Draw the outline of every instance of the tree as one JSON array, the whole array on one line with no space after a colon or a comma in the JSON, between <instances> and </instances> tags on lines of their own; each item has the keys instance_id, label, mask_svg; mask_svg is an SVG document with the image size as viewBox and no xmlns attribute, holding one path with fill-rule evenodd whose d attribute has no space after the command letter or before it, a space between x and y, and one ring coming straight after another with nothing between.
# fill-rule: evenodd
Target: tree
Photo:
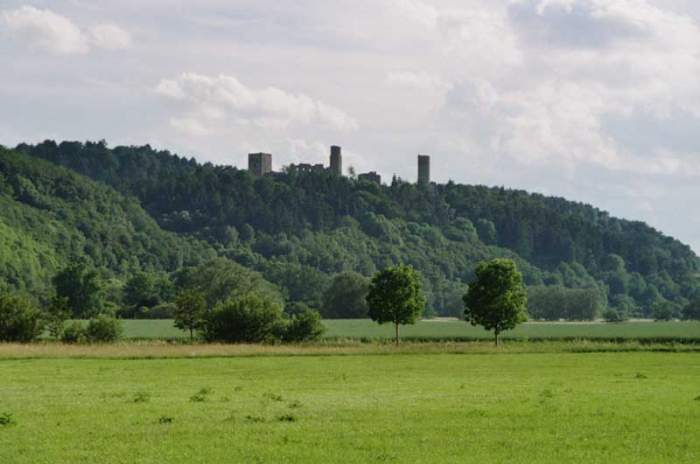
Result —
<instances>
[{"instance_id":1,"label":"tree","mask_svg":"<svg viewBox=\"0 0 700 464\"><path fill-rule=\"evenodd\" d=\"M395 327L395 343L399 345L399 326L403 324L414 324L425 308L426 300L422 292L420 278L412 266L401 265L395 267L391 267L377 273L372 279L367 297L370 318L377 323L382 324L389 322L393 323Z\"/></svg>"},{"instance_id":2,"label":"tree","mask_svg":"<svg viewBox=\"0 0 700 464\"><path fill-rule=\"evenodd\" d=\"M206 305L205 300L202 294L198 292L190 290L186 290L177 297L175 302L176 308L174 316L174 326L180 329L189 331L191 342L194 338L194 331L201 328L206 309Z\"/></svg>"},{"instance_id":3,"label":"tree","mask_svg":"<svg viewBox=\"0 0 700 464\"><path fill-rule=\"evenodd\" d=\"M74 261L56 275L53 279L57 297L67 298L68 306L72 312L74 317L81 318L92 316L100 312L102 308L101 293L102 287L97 272L93 269L89 269L83 260Z\"/></svg>"},{"instance_id":4,"label":"tree","mask_svg":"<svg viewBox=\"0 0 700 464\"><path fill-rule=\"evenodd\" d=\"M47 307L45 319L47 328L51 337L56 340L60 340L63 334L65 323L71 316L71 312L69 307L67 298L63 297L54 296Z\"/></svg>"},{"instance_id":5,"label":"tree","mask_svg":"<svg viewBox=\"0 0 700 464\"><path fill-rule=\"evenodd\" d=\"M127 280L123 290L123 303L132 310L143 307L150 308L155 306L161 301L156 286L156 279L154 275L146 272L136 272L132 277Z\"/></svg>"},{"instance_id":6,"label":"tree","mask_svg":"<svg viewBox=\"0 0 700 464\"><path fill-rule=\"evenodd\" d=\"M26 343L35 340L43 332L43 323L40 312L36 308L31 300L23 296L6 293L0 293L0 341Z\"/></svg>"},{"instance_id":7,"label":"tree","mask_svg":"<svg viewBox=\"0 0 700 464\"><path fill-rule=\"evenodd\" d=\"M267 295L247 294L247 295L232 297L227 300L216 305L214 309L206 314L202 327L204 338L208 341L231 343L258 343L275 339L275 331L283 320L282 306L273 298Z\"/></svg>"},{"instance_id":8,"label":"tree","mask_svg":"<svg viewBox=\"0 0 700 464\"><path fill-rule=\"evenodd\" d=\"M673 308L671 304L667 302L656 302L652 307L652 315L655 321L671 321L674 316L674 312Z\"/></svg>"},{"instance_id":9,"label":"tree","mask_svg":"<svg viewBox=\"0 0 700 464\"><path fill-rule=\"evenodd\" d=\"M366 318L368 313L367 296L369 289L369 281L366 277L354 272L345 272L336 275L330 285L323 294L322 312L324 317L331 319L357 319Z\"/></svg>"},{"instance_id":10,"label":"tree","mask_svg":"<svg viewBox=\"0 0 700 464\"><path fill-rule=\"evenodd\" d=\"M475 280L470 284L468 292L463 298L465 305L465 320L473 325L481 325L487 330L494 330L495 345L499 346L499 335L506 330L513 330L518 324L527 320L526 310L527 296L522 277L514 262L508 259L497 259L478 264L475 273Z\"/></svg>"},{"instance_id":11,"label":"tree","mask_svg":"<svg viewBox=\"0 0 700 464\"><path fill-rule=\"evenodd\" d=\"M285 322L282 332L280 335L281 340L285 342L305 342L319 340L325 331L325 326L322 324L320 314L316 311L308 308L300 312L292 315L289 320Z\"/></svg>"}]
</instances>

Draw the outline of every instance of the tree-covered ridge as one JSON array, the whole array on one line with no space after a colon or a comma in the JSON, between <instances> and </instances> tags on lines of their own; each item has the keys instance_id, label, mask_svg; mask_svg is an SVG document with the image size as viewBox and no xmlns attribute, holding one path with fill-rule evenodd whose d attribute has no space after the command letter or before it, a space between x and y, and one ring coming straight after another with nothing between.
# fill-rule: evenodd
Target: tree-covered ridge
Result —
<instances>
[{"instance_id":1,"label":"tree-covered ridge","mask_svg":"<svg viewBox=\"0 0 700 464\"><path fill-rule=\"evenodd\" d=\"M394 178L391 184L382 186L346 177L291 171L258 179L234 167L203 164L145 146L108 148L105 143L47 142L37 145L19 145L16 150L52 161L110 185L125 194L137 197L143 206L166 230L192 235L214 244L220 253L257 270L284 289L290 299L317 303L332 273L355 270L367 276L387 266L402 263L411 264L422 273L430 306L443 313L458 311L460 299L477 261L499 257L516 258L528 285L563 285L570 288L592 288L611 303L646 315L657 302L673 302L680 305L698 296L698 258L690 248L642 223L617 219L591 206L505 188L450 184L421 187Z\"/></svg>"},{"instance_id":2,"label":"tree-covered ridge","mask_svg":"<svg viewBox=\"0 0 700 464\"><path fill-rule=\"evenodd\" d=\"M51 277L71 259L81 258L104 274L104 278L123 277L142 269L152 271L174 271L183 265L196 264L215 256L215 252L204 242L163 231L153 219L141 208L137 199L124 197L110 187L95 182L66 169L36 158L32 158L0 147L0 285L42 294L50 285Z\"/></svg>"}]
</instances>

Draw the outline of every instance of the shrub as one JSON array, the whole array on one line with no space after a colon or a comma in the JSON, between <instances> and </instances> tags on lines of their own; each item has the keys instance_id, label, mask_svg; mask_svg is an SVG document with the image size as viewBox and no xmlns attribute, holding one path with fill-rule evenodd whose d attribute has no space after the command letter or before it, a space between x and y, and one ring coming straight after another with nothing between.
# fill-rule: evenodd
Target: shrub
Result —
<instances>
[{"instance_id":1,"label":"shrub","mask_svg":"<svg viewBox=\"0 0 700 464\"><path fill-rule=\"evenodd\" d=\"M77 321L74 321L64 328L63 332L61 336L61 342L71 344L82 343L86 342L86 334L85 329L81 323Z\"/></svg>"},{"instance_id":2,"label":"shrub","mask_svg":"<svg viewBox=\"0 0 700 464\"><path fill-rule=\"evenodd\" d=\"M616 310L613 308L607 308L603 313L603 317L606 322L614 323L618 323L627 320L627 318L625 314Z\"/></svg>"},{"instance_id":3,"label":"shrub","mask_svg":"<svg viewBox=\"0 0 700 464\"><path fill-rule=\"evenodd\" d=\"M85 330L86 340L91 343L108 343L117 341L121 338L122 332L122 328L121 321L115 318L103 315L102 315L90 320Z\"/></svg>"},{"instance_id":4,"label":"shrub","mask_svg":"<svg viewBox=\"0 0 700 464\"><path fill-rule=\"evenodd\" d=\"M673 308L667 304L659 303L654 305L652 309L652 313L654 320L659 321L668 321L672 320L674 315Z\"/></svg>"},{"instance_id":5,"label":"shrub","mask_svg":"<svg viewBox=\"0 0 700 464\"><path fill-rule=\"evenodd\" d=\"M319 312L307 308L303 312L294 315L284 324L282 333L280 337L284 342L297 342L314 341L320 339L325 330L325 326L322 324Z\"/></svg>"},{"instance_id":6,"label":"shrub","mask_svg":"<svg viewBox=\"0 0 700 464\"><path fill-rule=\"evenodd\" d=\"M202 330L205 340L230 343L256 343L274 340L275 336L275 328L279 326L283 314L281 305L271 298L263 295L250 294L242 297L233 297L218 305L211 311L205 315Z\"/></svg>"},{"instance_id":7,"label":"shrub","mask_svg":"<svg viewBox=\"0 0 700 464\"><path fill-rule=\"evenodd\" d=\"M65 322L71 317L71 312L68 306L68 300L67 298L55 296L51 300L46 312L45 318L46 326L51 337L57 340L61 340L65 327Z\"/></svg>"},{"instance_id":8,"label":"shrub","mask_svg":"<svg viewBox=\"0 0 700 464\"><path fill-rule=\"evenodd\" d=\"M25 343L33 341L40 336L43 330L43 322L41 314L30 300L24 296L14 295L7 293L2 293L0 296L0 341Z\"/></svg>"}]
</instances>

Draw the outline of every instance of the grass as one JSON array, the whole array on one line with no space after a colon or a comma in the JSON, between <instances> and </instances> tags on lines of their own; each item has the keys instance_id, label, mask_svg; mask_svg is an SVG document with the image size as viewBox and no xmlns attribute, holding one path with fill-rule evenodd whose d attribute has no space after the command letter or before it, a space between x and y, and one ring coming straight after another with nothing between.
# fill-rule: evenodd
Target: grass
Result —
<instances>
[{"instance_id":1,"label":"grass","mask_svg":"<svg viewBox=\"0 0 700 464\"><path fill-rule=\"evenodd\" d=\"M290 356L154 359L5 359L0 361L0 414L11 419L0 428L0 462L11 464L73 462L128 463L282 462L295 463L436 462L533 463L590 462L641 463L700 463L700 356L696 353L515 353L486 351L486 343L462 344L484 348L483 354L391 354L392 346L365 344L387 350L381 357L347 353L343 356ZM425 349L438 344L407 345L398 350L419 346ZM543 347L548 343L511 344Z\"/></svg>"},{"instance_id":2,"label":"grass","mask_svg":"<svg viewBox=\"0 0 700 464\"><path fill-rule=\"evenodd\" d=\"M504 334L504 338L533 339L565 339L578 338L601 339L694 339L700 342L700 322L626 322L617 324L599 323L526 323L514 330ZM491 339L492 334L482 329L457 320L421 321L413 326L401 327L402 336L408 339ZM381 326L369 320L324 320L327 330L326 339L389 339L393 337L393 327L386 325ZM175 328L170 320L124 320L125 337L132 339L186 339L189 335Z\"/></svg>"}]
</instances>

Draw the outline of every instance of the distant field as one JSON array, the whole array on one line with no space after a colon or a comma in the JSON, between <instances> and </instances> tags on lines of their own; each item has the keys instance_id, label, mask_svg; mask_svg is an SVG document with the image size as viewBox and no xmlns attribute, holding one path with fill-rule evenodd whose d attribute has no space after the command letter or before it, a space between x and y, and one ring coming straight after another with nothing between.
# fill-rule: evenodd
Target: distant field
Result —
<instances>
[{"instance_id":1,"label":"distant field","mask_svg":"<svg viewBox=\"0 0 700 464\"><path fill-rule=\"evenodd\" d=\"M505 334L505 338L603 338L607 339L620 338L628 339L673 338L691 338L700 340L700 322L628 322L619 324L595 323L526 323L514 330ZM402 327L402 336L409 338L450 339L461 338L488 339L492 337L490 333L461 321L453 320L441 321L422 321L413 326ZM325 320L324 323L328 328L325 338L386 339L393 337L393 328L389 325L381 326L369 320ZM124 320L125 337L142 339L173 338L185 338L186 334L173 327L172 320Z\"/></svg>"},{"instance_id":2,"label":"distant field","mask_svg":"<svg viewBox=\"0 0 700 464\"><path fill-rule=\"evenodd\" d=\"M9 464L100 463L206 463L223 462L258 463L474 462L493 463L700 463L700 363L698 354L608 353L604 354L531 354L332 356L124 360L94 359L33 359L0 361L0 416L10 423L0 424L0 462Z\"/></svg>"}]
</instances>

